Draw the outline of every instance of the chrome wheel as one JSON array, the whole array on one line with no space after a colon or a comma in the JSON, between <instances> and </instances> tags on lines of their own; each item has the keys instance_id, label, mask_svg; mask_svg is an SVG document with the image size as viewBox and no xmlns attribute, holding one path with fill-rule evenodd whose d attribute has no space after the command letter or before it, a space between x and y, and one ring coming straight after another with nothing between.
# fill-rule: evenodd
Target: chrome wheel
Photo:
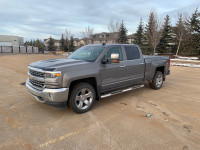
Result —
<instances>
[{"instance_id":1,"label":"chrome wheel","mask_svg":"<svg viewBox=\"0 0 200 150\"><path fill-rule=\"evenodd\" d=\"M162 74L159 74L157 78L156 79L156 86L159 87L161 86L163 82L163 78Z\"/></svg>"},{"instance_id":2,"label":"chrome wheel","mask_svg":"<svg viewBox=\"0 0 200 150\"><path fill-rule=\"evenodd\" d=\"M87 88L84 88L82 89L78 92L77 93L75 97L75 103L78 108L84 110L82 109L87 109L92 103L93 99L93 95L91 90Z\"/></svg>"}]
</instances>

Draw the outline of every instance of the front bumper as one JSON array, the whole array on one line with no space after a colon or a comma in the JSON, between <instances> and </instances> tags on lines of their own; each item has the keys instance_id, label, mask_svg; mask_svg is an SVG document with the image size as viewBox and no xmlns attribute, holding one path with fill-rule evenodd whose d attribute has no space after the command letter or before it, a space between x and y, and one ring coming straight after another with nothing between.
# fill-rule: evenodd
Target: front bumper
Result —
<instances>
[{"instance_id":1,"label":"front bumper","mask_svg":"<svg viewBox=\"0 0 200 150\"><path fill-rule=\"evenodd\" d=\"M32 87L31 86L31 82L30 84L28 80L26 82L26 86L28 90L28 92L40 102L43 103L49 104L62 103L67 101L68 100L69 88L66 88L52 89L45 88L41 91L36 89Z\"/></svg>"}]
</instances>

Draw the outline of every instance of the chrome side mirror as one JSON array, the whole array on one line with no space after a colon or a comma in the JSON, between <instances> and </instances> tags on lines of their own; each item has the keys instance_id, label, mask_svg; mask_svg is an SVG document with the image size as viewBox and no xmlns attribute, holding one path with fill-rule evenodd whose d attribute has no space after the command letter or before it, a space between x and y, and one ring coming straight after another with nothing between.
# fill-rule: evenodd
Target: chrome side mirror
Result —
<instances>
[{"instance_id":1,"label":"chrome side mirror","mask_svg":"<svg viewBox=\"0 0 200 150\"><path fill-rule=\"evenodd\" d=\"M111 54L111 59L119 59L119 54L115 53Z\"/></svg>"},{"instance_id":2,"label":"chrome side mirror","mask_svg":"<svg viewBox=\"0 0 200 150\"><path fill-rule=\"evenodd\" d=\"M111 54L111 63L119 63L119 54L118 53L115 53Z\"/></svg>"}]
</instances>

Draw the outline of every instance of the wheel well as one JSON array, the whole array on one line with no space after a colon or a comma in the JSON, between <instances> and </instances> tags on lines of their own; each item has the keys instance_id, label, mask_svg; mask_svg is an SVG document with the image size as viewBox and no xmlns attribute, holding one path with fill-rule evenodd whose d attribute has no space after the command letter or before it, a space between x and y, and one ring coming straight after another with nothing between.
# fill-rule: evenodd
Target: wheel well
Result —
<instances>
[{"instance_id":1,"label":"wheel well","mask_svg":"<svg viewBox=\"0 0 200 150\"><path fill-rule=\"evenodd\" d=\"M159 71L163 73L164 76L165 68L164 66L160 66L162 67L158 67L157 66L156 71ZM165 81L165 76L164 79Z\"/></svg>"},{"instance_id":2,"label":"wheel well","mask_svg":"<svg viewBox=\"0 0 200 150\"><path fill-rule=\"evenodd\" d=\"M157 66L156 71L159 71L163 73L164 75L164 71L165 67L163 66L159 67L158 68Z\"/></svg>"},{"instance_id":3,"label":"wheel well","mask_svg":"<svg viewBox=\"0 0 200 150\"><path fill-rule=\"evenodd\" d=\"M97 101L98 99L99 101L99 97L97 87L97 82L95 77L91 77L89 78L85 78L76 80L71 82L69 88L69 94L70 96L71 92L75 85L77 85L79 83L84 82L89 84L92 85L95 90L96 94Z\"/></svg>"}]
</instances>

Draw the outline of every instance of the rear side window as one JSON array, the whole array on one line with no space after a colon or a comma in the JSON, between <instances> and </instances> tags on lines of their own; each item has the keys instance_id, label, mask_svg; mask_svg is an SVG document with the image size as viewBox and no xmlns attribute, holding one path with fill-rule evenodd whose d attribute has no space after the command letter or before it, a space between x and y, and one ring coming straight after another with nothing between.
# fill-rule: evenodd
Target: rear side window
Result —
<instances>
[{"instance_id":1,"label":"rear side window","mask_svg":"<svg viewBox=\"0 0 200 150\"><path fill-rule=\"evenodd\" d=\"M132 60L141 58L140 57L140 53L138 48L134 46L125 46L124 49L125 47L126 57L127 55L127 60Z\"/></svg>"}]
</instances>

